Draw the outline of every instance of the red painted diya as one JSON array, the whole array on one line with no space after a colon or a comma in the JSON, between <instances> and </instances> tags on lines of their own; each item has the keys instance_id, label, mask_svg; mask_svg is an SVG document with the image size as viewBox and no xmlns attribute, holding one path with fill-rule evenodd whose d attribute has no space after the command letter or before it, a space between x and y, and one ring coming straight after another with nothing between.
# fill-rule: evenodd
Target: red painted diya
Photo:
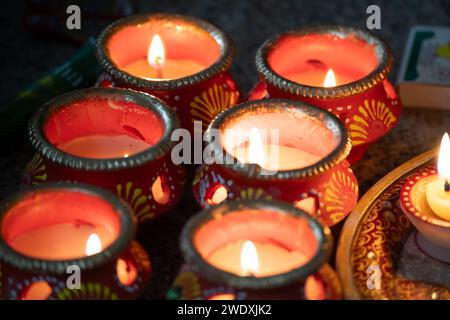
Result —
<instances>
[{"instance_id":1,"label":"red painted diya","mask_svg":"<svg viewBox=\"0 0 450 320\"><path fill-rule=\"evenodd\" d=\"M118 86L146 92L161 98L175 110L181 120L181 126L193 132L193 121L201 121L204 129L219 112L235 104L239 99L240 94L235 82L228 73L234 56L235 48L233 42L225 32L208 22L187 16L168 14L135 15L118 21L105 28L98 40L97 51L98 59L105 72L99 82L101 86Z\"/></svg>"},{"instance_id":2,"label":"red painted diya","mask_svg":"<svg viewBox=\"0 0 450 320\"><path fill-rule=\"evenodd\" d=\"M30 140L37 153L25 170L23 177L23 185L37 184L47 181L71 181L87 183L110 189L130 205L139 223L147 222L173 207L181 199L185 181L185 170L180 166L175 166L171 160L171 150L174 144L170 137L172 131L178 127L177 117L162 101L149 95L129 90L113 88L92 88L71 92L57 97L49 102L34 114L29 124L29 134Z\"/></svg>"},{"instance_id":3,"label":"red painted diya","mask_svg":"<svg viewBox=\"0 0 450 320\"><path fill-rule=\"evenodd\" d=\"M137 298L145 287L151 272L150 262L147 254L141 246L133 240L135 232L135 221L130 210L122 201L109 191L88 185L67 183L49 183L28 188L11 196L0 205L0 298L33 300L50 299L130 299Z\"/></svg>"},{"instance_id":4,"label":"red painted diya","mask_svg":"<svg viewBox=\"0 0 450 320\"><path fill-rule=\"evenodd\" d=\"M237 300L252 299L310 299L315 300L341 298L341 291L338 279L331 267L326 263L332 249L332 240L330 231L304 212L287 204L273 201L246 201L229 201L195 215L187 223L183 229L180 240L180 246L186 263L168 293L168 299Z\"/></svg>"},{"instance_id":5,"label":"red painted diya","mask_svg":"<svg viewBox=\"0 0 450 320\"><path fill-rule=\"evenodd\" d=\"M228 199L253 199L280 200L288 202L308 212L325 225L331 226L344 219L356 204L358 196L358 183L348 163L345 159L350 152L351 146L346 130L337 117L325 110L297 101L272 99L247 102L231 108L218 115L209 126L206 135L215 153L215 160L210 164L205 164L200 167L194 179L193 186L195 198L202 207L207 208ZM270 142L268 136L272 139L272 133L278 133L278 142ZM214 132L219 132L220 138L213 138Z\"/></svg>"},{"instance_id":6,"label":"red painted diya","mask_svg":"<svg viewBox=\"0 0 450 320\"><path fill-rule=\"evenodd\" d=\"M353 147L348 159L351 164L356 163L364 154L368 146L391 130L399 120L402 108L400 100L387 77L392 69L393 57L390 49L382 40L363 30L337 26L308 28L287 32L276 36L266 41L259 49L256 56L256 66L261 80L250 93L250 100L266 98L286 98L303 101L320 107L336 114L344 123L349 133Z\"/></svg>"}]
</instances>

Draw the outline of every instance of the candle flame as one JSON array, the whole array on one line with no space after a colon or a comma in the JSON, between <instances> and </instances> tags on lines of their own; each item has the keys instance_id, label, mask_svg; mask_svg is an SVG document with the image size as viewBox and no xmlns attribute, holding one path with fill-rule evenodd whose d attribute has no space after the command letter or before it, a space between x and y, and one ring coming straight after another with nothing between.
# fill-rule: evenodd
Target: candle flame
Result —
<instances>
[{"instance_id":1,"label":"candle flame","mask_svg":"<svg viewBox=\"0 0 450 320\"><path fill-rule=\"evenodd\" d=\"M443 136L440 147L440 150L438 160L438 170L439 176L449 182L450 178L450 139L448 133L445 133Z\"/></svg>"},{"instance_id":2,"label":"candle flame","mask_svg":"<svg viewBox=\"0 0 450 320\"><path fill-rule=\"evenodd\" d=\"M149 63L152 67L156 69L160 69L164 66L165 62L165 52L163 43L160 36L157 33L153 38L149 47L148 54L147 58Z\"/></svg>"},{"instance_id":3,"label":"candle flame","mask_svg":"<svg viewBox=\"0 0 450 320\"><path fill-rule=\"evenodd\" d=\"M326 87L335 87L336 85L336 80L335 75L332 69L328 69L324 82L323 86Z\"/></svg>"},{"instance_id":4,"label":"candle flame","mask_svg":"<svg viewBox=\"0 0 450 320\"><path fill-rule=\"evenodd\" d=\"M102 248L102 246L101 241L99 237L96 233L92 233L89 237L87 241L86 246L85 252L87 256L90 256L98 253L101 252Z\"/></svg>"},{"instance_id":5,"label":"candle flame","mask_svg":"<svg viewBox=\"0 0 450 320\"><path fill-rule=\"evenodd\" d=\"M259 270L259 259L257 251L255 246L253 242L251 241L246 241L243 246L241 252L241 268L245 275L246 274L255 275Z\"/></svg>"},{"instance_id":6,"label":"candle flame","mask_svg":"<svg viewBox=\"0 0 450 320\"><path fill-rule=\"evenodd\" d=\"M249 142L248 151L248 162L251 163L257 164L262 167L263 167L264 163L264 152L262 140L260 135L257 129L253 127Z\"/></svg>"}]
</instances>

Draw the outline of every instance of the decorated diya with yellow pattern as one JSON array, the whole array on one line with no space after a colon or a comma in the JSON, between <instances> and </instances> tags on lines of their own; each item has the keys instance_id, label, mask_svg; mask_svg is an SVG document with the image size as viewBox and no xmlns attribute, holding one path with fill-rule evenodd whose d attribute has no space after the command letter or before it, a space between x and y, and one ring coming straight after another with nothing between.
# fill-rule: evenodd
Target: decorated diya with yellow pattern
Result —
<instances>
[{"instance_id":1,"label":"decorated diya with yellow pattern","mask_svg":"<svg viewBox=\"0 0 450 320\"><path fill-rule=\"evenodd\" d=\"M358 183L348 163L345 159L350 152L351 146L346 130L338 118L328 111L297 101L281 99L270 99L247 102L233 107L219 114L210 125L206 133L209 140L216 133L221 137L211 142L210 146L213 150L216 158L209 164L205 164L200 167L194 179L193 188L196 200L205 209L229 199L256 200L279 200L287 202L310 213L314 217L327 226L331 226L344 219L356 204L358 196ZM270 141L272 132L279 136L277 142ZM279 152L275 157L268 149L279 148ZM261 158L249 160L252 155L257 155ZM259 143L254 144L254 139L261 139ZM279 167L271 166L278 161ZM239 152L248 153L243 156ZM247 163L254 160L257 162Z\"/></svg>"},{"instance_id":2,"label":"decorated diya with yellow pattern","mask_svg":"<svg viewBox=\"0 0 450 320\"><path fill-rule=\"evenodd\" d=\"M91 185L64 182L66 183L47 183L26 188L12 195L3 201L0 206L0 300L83 300L90 299L99 300L138 299L146 286L151 274L151 263L148 255L142 246L134 240L136 228L136 221L129 207L111 192Z\"/></svg>"},{"instance_id":3,"label":"decorated diya with yellow pattern","mask_svg":"<svg viewBox=\"0 0 450 320\"><path fill-rule=\"evenodd\" d=\"M174 206L181 199L185 182L185 169L171 161L171 151L175 143L170 139L172 132L180 125L176 115L162 100L143 93L117 88L88 88L67 93L54 98L36 112L29 123L29 140L37 153L25 168L22 180L22 185L35 185L50 181L67 181L88 183L109 189L130 205L139 223L147 223ZM135 146L144 146L136 150Z\"/></svg>"},{"instance_id":4,"label":"decorated diya with yellow pattern","mask_svg":"<svg viewBox=\"0 0 450 320\"><path fill-rule=\"evenodd\" d=\"M235 54L235 46L231 39L223 30L208 22L192 17L174 14L166 14L158 13L132 16L117 21L108 26L98 38L97 49L97 56L104 72L100 77L98 82L100 86L116 86L145 92L153 95L163 100L176 112L180 119L182 127L193 133L193 123L201 120L204 131L215 115L237 103L240 97L240 92L235 82L228 72ZM162 42L162 57L165 62L162 67L162 77L156 77L152 72L152 68L146 60L150 55L152 40L155 35L159 36ZM141 61L139 69L145 70L137 74L128 68L130 64L136 65L137 60ZM164 66L175 71L176 75L170 74L164 75ZM148 77L144 71L148 70Z\"/></svg>"},{"instance_id":5,"label":"decorated diya with yellow pattern","mask_svg":"<svg viewBox=\"0 0 450 320\"><path fill-rule=\"evenodd\" d=\"M399 257L407 240L413 235L417 252L423 253L423 247L414 234L415 230L411 222L425 235L429 235L430 239L443 240L443 234L438 229L446 230L450 228L442 223L434 223L435 217L423 215L423 199L415 199L412 204L407 197L402 199L403 192L415 192L418 180L426 179L435 172L434 162L437 154L436 150L432 150L417 157L397 168L383 178L362 197L345 224L340 237L337 250L337 269L342 282L346 298L353 299L399 299L403 300L414 299L446 300L450 299L450 288L443 284L407 278L398 272ZM425 270L431 269L429 264L416 266ZM448 265L444 263L440 265L447 271Z\"/></svg>"},{"instance_id":6,"label":"decorated diya with yellow pattern","mask_svg":"<svg viewBox=\"0 0 450 320\"><path fill-rule=\"evenodd\" d=\"M180 246L185 262L167 295L168 299L179 300L257 300L285 299L296 300L326 300L341 299L342 294L339 280L334 270L326 263L332 250L332 242L331 231L319 223L305 212L282 202L257 200L226 201L191 217L184 227L180 237ZM253 243L255 251L246 253L240 245L241 241ZM250 274L245 271L249 263L256 263Z\"/></svg>"},{"instance_id":7,"label":"decorated diya with yellow pattern","mask_svg":"<svg viewBox=\"0 0 450 320\"><path fill-rule=\"evenodd\" d=\"M369 146L393 128L398 121L402 108L401 102L387 77L391 71L393 63L393 56L390 49L385 42L366 31L349 27L335 26L328 26L304 28L283 33L267 40L259 49L256 55L256 66L261 80L250 93L250 100L270 98L287 98L301 101L317 106L334 113L340 118L349 132L353 147L348 159L351 164L360 160Z\"/></svg>"}]
</instances>

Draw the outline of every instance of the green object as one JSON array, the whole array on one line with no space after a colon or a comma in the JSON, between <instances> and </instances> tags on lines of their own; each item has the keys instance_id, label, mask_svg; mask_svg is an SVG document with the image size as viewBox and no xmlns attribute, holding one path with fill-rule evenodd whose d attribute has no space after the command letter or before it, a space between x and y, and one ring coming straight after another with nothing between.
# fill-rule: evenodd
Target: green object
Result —
<instances>
[{"instance_id":1,"label":"green object","mask_svg":"<svg viewBox=\"0 0 450 320\"><path fill-rule=\"evenodd\" d=\"M418 76L417 69L416 69L420 52L420 49L423 41L429 38L431 38L436 34L433 32L428 32L422 31L424 32L416 32L411 52L409 63L407 67L405 76L405 80L410 81L411 81L415 80Z\"/></svg>"},{"instance_id":2,"label":"green object","mask_svg":"<svg viewBox=\"0 0 450 320\"><path fill-rule=\"evenodd\" d=\"M43 104L52 98L65 92L79 88L94 85L100 71L100 67L96 60L95 53L95 38L89 38L88 40L74 56L68 61L54 70L50 73L31 85L31 86L19 94L17 98L0 110L0 131L2 135L8 134L12 139L15 135L21 136L26 129L26 125L31 114Z\"/></svg>"}]
</instances>

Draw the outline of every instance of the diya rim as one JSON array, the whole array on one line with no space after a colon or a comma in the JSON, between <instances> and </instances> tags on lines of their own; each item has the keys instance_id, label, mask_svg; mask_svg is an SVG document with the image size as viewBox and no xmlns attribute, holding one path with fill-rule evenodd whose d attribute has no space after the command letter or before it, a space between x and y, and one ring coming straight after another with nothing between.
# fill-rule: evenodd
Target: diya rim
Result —
<instances>
[{"instance_id":1,"label":"diya rim","mask_svg":"<svg viewBox=\"0 0 450 320\"><path fill-rule=\"evenodd\" d=\"M283 91L305 97L322 99L346 97L358 94L368 89L373 87L385 79L392 69L394 60L392 51L386 42L371 33L364 30L351 27L341 26L327 26L306 27L281 33L270 38L263 43L257 51L255 60L257 71L264 80ZM287 36L304 36L313 34L324 35L333 35L342 38L353 35L371 45L374 45L374 53L378 61L376 68L363 78L350 83L327 88L311 86L297 83L287 79L276 73L267 60L268 56L279 42L283 38Z\"/></svg>"},{"instance_id":2,"label":"diya rim","mask_svg":"<svg viewBox=\"0 0 450 320\"><path fill-rule=\"evenodd\" d=\"M224 202L216 206L203 210L189 219L183 228L180 238L180 247L186 263L194 268L196 272L207 280L241 289L257 290L262 289L272 289L287 286L297 282L305 281L307 277L315 273L330 257L333 245L333 240L329 229L323 226L304 211L279 201L257 200L235 200ZM243 277L218 269L207 262L200 256L193 242L193 234L203 225L212 220L219 215L224 215L243 210L259 210L257 209L273 210L280 214L293 216L306 219L317 240L317 250L312 258L305 264L290 271L276 275L264 277L251 277L247 276Z\"/></svg>"},{"instance_id":3,"label":"diya rim","mask_svg":"<svg viewBox=\"0 0 450 320\"><path fill-rule=\"evenodd\" d=\"M54 98L45 104L38 110L34 114L30 119L28 127L29 138L32 145L43 157L53 162L75 169L80 169L90 171L109 171L134 167L156 160L166 154L176 144L171 139L171 134L173 130L179 127L179 120L175 112L171 109L161 100L148 94L132 90L115 88L87 88L69 92ZM122 101L133 102L143 108L155 113L163 125L164 129L162 136L156 144L141 152L133 154L128 157L99 159L74 156L59 149L49 142L43 133L43 128L46 122L51 115L60 108L72 103L90 98L115 98Z\"/></svg>"},{"instance_id":4,"label":"diya rim","mask_svg":"<svg viewBox=\"0 0 450 320\"><path fill-rule=\"evenodd\" d=\"M225 168L250 178L254 178L266 180L291 179L306 178L318 175L328 170L346 159L352 147L350 138L343 124L335 115L328 111L303 102L284 99L265 99L245 102L234 106L221 112L213 119L205 133L205 137L206 141L211 141L214 153L217 157L223 155L232 160L232 164L228 163L222 164ZM337 146L327 155L322 159L314 164L303 168L288 170L278 171L270 175L265 175L261 174L262 168L256 164L241 163L222 146L220 141L213 139L212 131L221 130L221 127L241 116L252 112L260 114L262 109L266 110L270 112L277 111L288 112L309 117L318 119L324 122L325 126L339 139Z\"/></svg>"},{"instance_id":5,"label":"diya rim","mask_svg":"<svg viewBox=\"0 0 450 320\"><path fill-rule=\"evenodd\" d=\"M108 247L104 248L99 253L89 256L74 259L54 260L35 258L24 255L15 250L6 243L0 231L0 260L10 264L19 269L29 271L34 273L38 272L44 274L66 274L67 267L71 265L76 265L85 270L89 270L115 259L121 254L134 239L136 231L136 222L128 206L111 192L107 190L83 183L56 182L54 183L46 183L39 185L25 188L13 194L4 200L0 205L0 227L4 218L12 207L28 196L41 192L62 191L75 192L98 197L110 204L119 217L120 229L117 237Z\"/></svg>"},{"instance_id":6,"label":"diya rim","mask_svg":"<svg viewBox=\"0 0 450 320\"><path fill-rule=\"evenodd\" d=\"M173 90L198 84L219 74L229 69L232 63L236 51L234 43L229 35L218 27L206 21L194 17L176 14L155 13L157 14L144 14L136 15L121 19L114 22L104 29L98 38L97 42L96 51L97 59L104 70L114 78L131 85L136 88L157 91L164 91ZM148 80L133 75L122 70L112 61L110 53L107 48L107 44L110 38L119 30L125 26L133 26L137 24L150 22L153 20L170 21L173 19L178 19L194 27L207 32L211 35L220 48L220 56L214 63L203 70L195 74L179 78L167 80Z\"/></svg>"}]
</instances>

